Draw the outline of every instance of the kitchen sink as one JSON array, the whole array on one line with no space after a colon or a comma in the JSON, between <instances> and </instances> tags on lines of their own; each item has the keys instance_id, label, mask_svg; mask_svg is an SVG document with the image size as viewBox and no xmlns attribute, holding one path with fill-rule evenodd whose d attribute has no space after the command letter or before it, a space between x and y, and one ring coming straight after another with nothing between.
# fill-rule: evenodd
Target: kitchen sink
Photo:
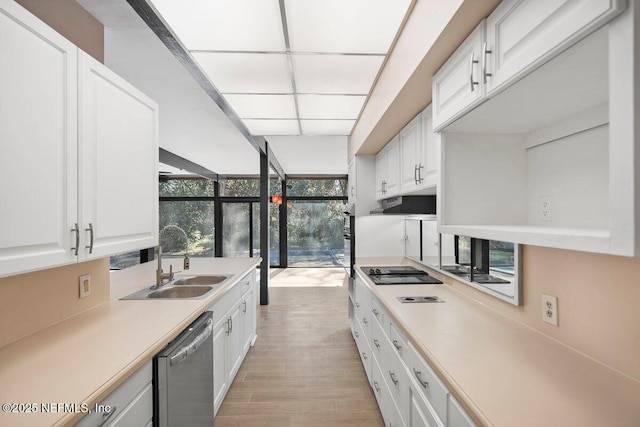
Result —
<instances>
[{"instance_id":1,"label":"kitchen sink","mask_svg":"<svg viewBox=\"0 0 640 427\"><path fill-rule=\"evenodd\" d=\"M169 286L158 289L151 292L146 295L146 298L177 299L180 299L202 297L213 289L211 286L204 286L185 285L181 286Z\"/></svg>"},{"instance_id":2,"label":"kitchen sink","mask_svg":"<svg viewBox=\"0 0 640 427\"><path fill-rule=\"evenodd\" d=\"M186 275L180 276L176 275L174 280L168 284L174 286L202 286L215 285L223 282L232 276L226 275Z\"/></svg>"}]
</instances>

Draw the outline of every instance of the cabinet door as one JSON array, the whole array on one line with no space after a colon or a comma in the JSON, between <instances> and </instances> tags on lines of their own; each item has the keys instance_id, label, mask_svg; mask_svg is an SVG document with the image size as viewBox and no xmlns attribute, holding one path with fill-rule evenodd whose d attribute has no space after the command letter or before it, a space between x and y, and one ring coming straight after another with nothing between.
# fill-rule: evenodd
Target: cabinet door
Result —
<instances>
[{"instance_id":1,"label":"cabinet door","mask_svg":"<svg viewBox=\"0 0 640 427\"><path fill-rule=\"evenodd\" d=\"M422 189L429 188L435 188L437 184L438 173L440 160L440 134L433 131L433 119L431 106L428 106L421 115L422 127L421 150L419 150L418 177L418 188Z\"/></svg>"},{"instance_id":2,"label":"cabinet door","mask_svg":"<svg viewBox=\"0 0 640 427\"><path fill-rule=\"evenodd\" d=\"M431 406L417 390L413 382L410 385L410 416L409 427L444 427L444 425Z\"/></svg>"},{"instance_id":3,"label":"cabinet door","mask_svg":"<svg viewBox=\"0 0 640 427\"><path fill-rule=\"evenodd\" d=\"M75 262L75 233L71 231L77 220L77 48L71 43L13 1L1 0L0 5L0 167L5 181L0 187L0 199L3 207L0 213L0 276Z\"/></svg>"},{"instance_id":4,"label":"cabinet door","mask_svg":"<svg viewBox=\"0 0 640 427\"><path fill-rule=\"evenodd\" d=\"M355 157L349 162L348 171L348 203L356 203L356 190L357 186L356 177L356 159Z\"/></svg>"},{"instance_id":5,"label":"cabinet door","mask_svg":"<svg viewBox=\"0 0 640 427\"><path fill-rule=\"evenodd\" d=\"M409 123L400 133L400 155L401 159L400 184L402 193L415 190L419 184L418 169L422 154L422 121L420 115Z\"/></svg>"},{"instance_id":6,"label":"cabinet door","mask_svg":"<svg viewBox=\"0 0 640 427\"><path fill-rule=\"evenodd\" d=\"M80 254L84 260L157 245L158 223L157 167L158 161L158 108L154 102L114 73L81 51L80 56L80 154L80 182L81 228L85 242L81 247L90 247Z\"/></svg>"},{"instance_id":7,"label":"cabinet door","mask_svg":"<svg viewBox=\"0 0 640 427\"><path fill-rule=\"evenodd\" d=\"M229 385L228 366L227 336L229 329L228 317L218 323L214 328L213 335L213 346L214 358L213 362L214 374L214 382L213 386L214 392L214 414L217 412L223 400Z\"/></svg>"},{"instance_id":8,"label":"cabinet door","mask_svg":"<svg viewBox=\"0 0 640 427\"><path fill-rule=\"evenodd\" d=\"M513 81L591 31L602 25L624 9L625 2L621 0L570 0L538 1L504 0L486 20L487 45L483 52L481 61L487 68L483 75L483 81L486 75L487 93L491 94Z\"/></svg>"},{"instance_id":9,"label":"cabinet door","mask_svg":"<svg viewBox=\"0 0 640 427\"><path fill-rule=\"evenodd\" d=\"M400 150L399 137L397 137L389 143L387 150L387 175L384 198L400 195Z\"/></svg>"},{"instance_id":10,"label":"cabinet door","mask_svg":"<svg viewBox=\"0 0 640 427\"><path fill-rule=\"evenodd\" d=\"M230 320L230 329L228 337L229 372L229 381L231 382L239 369L242 362L244 353L242 352L243 346L243 334L241 318L241 304L238 302L231 311L229 316Z\"/></svg>"},{"instance_id":11,"label":"cabinet door","mask_svg":"<svg viewBox=\"0 0 640 427\"><path fill-rule=\"evenodd\" d=\"M433 77L432 87L433 125L437 131L483 101L484 97L484 85L480 76L480 62L485 31L485 23L483 20Z\"/></svg>"},{"instance_id":12,"label":"cabinet door","mask_svg":"<svg viewBox=\"0 0 640 427\"><path fill-rule=\"evenodd\" d=\"M386 190L385 188L387 179L387 174L388 148L386 147L376 155L375 162L375 167L376 199L380 200L385 198Z\"/></svg>"},{"instance_id":13,"label":"cabinet door","mask_svg":"<svg viewBox=\"0 0 640 427\"><path fill-rule=\"evenodd\" d=\"M243 298L241 305L242 315L242 341L243 343L242 354L246 354L252 342L255 331L255 324L254 319L256 310L254 296L254 289L248 291Z\"/></svg>"},{"instance_id":14,"label":"cabinet door","mask_svg":"<svg viewBox=\"0 0 640 427\"><path fill-rule=\"evenodd\" d=\"M405 251L404 255L409 258L417 260L421 260L421 248L422 228L421 221L416 219L405 219L404 223L405 227Z\"/></svg>"}]
</instances>

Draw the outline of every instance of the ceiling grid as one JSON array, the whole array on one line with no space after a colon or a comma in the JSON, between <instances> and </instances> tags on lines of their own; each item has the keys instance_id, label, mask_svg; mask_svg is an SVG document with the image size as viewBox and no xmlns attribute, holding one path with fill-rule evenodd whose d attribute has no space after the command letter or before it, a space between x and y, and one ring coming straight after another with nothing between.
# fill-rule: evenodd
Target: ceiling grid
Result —
<instances>
[{"instance_id":1,"label":"ceiling grid","mask_svg":"<svg viewBox=\"0 0 640 427\"><path fill-rule=\"evenodd\" d=\"M406 16L413 4L412 0L284 0L190 0L179 2L168 0L149 0L202 70L253 135L349 135L365 104L366 100Z\"/></svg>"}]
</instances>

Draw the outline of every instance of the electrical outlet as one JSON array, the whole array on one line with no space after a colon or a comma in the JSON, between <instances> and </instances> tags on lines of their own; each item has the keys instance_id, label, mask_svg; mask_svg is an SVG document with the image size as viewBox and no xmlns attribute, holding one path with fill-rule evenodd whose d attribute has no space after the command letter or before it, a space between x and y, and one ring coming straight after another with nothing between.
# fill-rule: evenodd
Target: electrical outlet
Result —
<instances>
[{"instance_id":1,"label":"electrical outlet","mask_svg":"<svg viewBox=\"0 0 640 427\"><path fill-rule=\"evenodd\" d=\"M552 200L551 196L539 196L539 218L541 221L550 222L552 221Z\"/></svg>"},{"instance_id":2,"label":"electrical outlet","mask_svg":"<svg viewBox=\"0 0 640 427\"><path fill-rule=\"evenodd\" d=\"M541 221L550 222L552 221L552 200L551 196L539 196L539 213Z\"/></svg>"},{"instance_id":3,"label":"electrical outlet","mask_svg":"<svg viewBox=\"0 0 640 427\"><path fill-rule=\"evenodd\" d=\"M90 295L91 295L91 276L89 275L84 275L79 277L79 294L80 298L84 298Z\"/></svg>"},{"instance_id":4,"label":"electrical outlet","mask_svg":"<svg viewBox=\"0 0 640 427\"><path fill-rule=\"evenodd\" d=\"M549 295L542 294L542 315L543 321L552 325L558 326L558 304L557 297Z\"/></svg>"}]
</instances>

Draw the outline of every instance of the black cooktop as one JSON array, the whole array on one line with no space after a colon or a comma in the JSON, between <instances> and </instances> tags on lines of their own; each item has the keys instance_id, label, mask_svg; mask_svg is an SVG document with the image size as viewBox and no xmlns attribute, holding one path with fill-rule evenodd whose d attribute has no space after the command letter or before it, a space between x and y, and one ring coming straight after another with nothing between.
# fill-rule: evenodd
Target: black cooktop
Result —
<instances>
[{"instance_id":1,"label":"black cooktop","mask_svg":"<svg viewBox=\"0 0 640 427\"><path fill-rule=\"evenodd\" d=\"M385 285L422 284L441 284L442 282L423 271L409 266L383 266L379 267L362 267L362 269L376 285Z\"/></svg>"}]
</instances>

